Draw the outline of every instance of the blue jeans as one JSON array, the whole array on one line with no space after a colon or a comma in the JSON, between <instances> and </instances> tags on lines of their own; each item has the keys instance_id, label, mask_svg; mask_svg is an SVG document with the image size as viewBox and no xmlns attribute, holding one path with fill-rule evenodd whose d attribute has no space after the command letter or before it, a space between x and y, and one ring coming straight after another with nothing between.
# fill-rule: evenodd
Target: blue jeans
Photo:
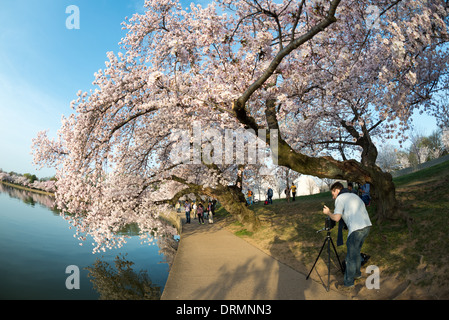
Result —
<instances>
[{"instance_id":1,"label":"blue jeans","mask_svg":"<svg viewBox=\"0 0 449 320\"><path fill-rule=\"evenodd\" d=\"M190 211L186 211L186 223L190 223Z\"/></svg>"},{"instance_id":2,"label":"blue jeans","mask_svg":"<svg viewBox=\"0 0 449 320\"><path fill-rule=\"evenodd\" d=\"M360 252L365 239L369 233L371 227L365 227L365 228L358 230L352 232L348 238L346 243L347 249L346 260L346 268L344 276L344 286L350 286L354 285L354 279L361 276L361 270L360 272L361 264L361 257Z\"/></svg>"}]
</instances>

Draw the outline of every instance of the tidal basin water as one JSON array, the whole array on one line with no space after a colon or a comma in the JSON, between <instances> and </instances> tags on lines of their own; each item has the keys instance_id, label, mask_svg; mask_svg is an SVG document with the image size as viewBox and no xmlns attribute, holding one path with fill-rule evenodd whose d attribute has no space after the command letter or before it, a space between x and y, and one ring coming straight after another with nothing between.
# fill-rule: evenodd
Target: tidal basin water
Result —
<instances>
[{"instance_id":1,"label":"tidal basin water","mask_svg":"<svg viewBox=\"0 0 449 320\"><path fill-rule=\"evenodd\" d=\"M169 268L167 257L161 253L160 244L155 245L142 244L140 238L130 231L131 237L122 248L94 254L89 239L81 246L79 240L74 237L75 230L53 209L53 198L46 196L5 186L0 183L0 299L37 299L41 300L68 299L83 299L94 300L102 298L111 299L133 299L142 296L150 291L156 294L163 291L168 276ZM66 280L74 284L74 273L65 269L72 265L79 267L79 289L67 289Z\"/></svg>"}]
</instances>

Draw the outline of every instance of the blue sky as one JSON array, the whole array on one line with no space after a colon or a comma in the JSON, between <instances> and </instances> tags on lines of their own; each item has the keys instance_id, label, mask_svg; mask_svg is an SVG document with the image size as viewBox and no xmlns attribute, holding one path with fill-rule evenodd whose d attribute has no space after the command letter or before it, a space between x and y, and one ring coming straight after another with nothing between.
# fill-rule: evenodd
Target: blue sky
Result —
<instances>
[{"instance_id":1,"label":"blue sky","mask_svg":"<svg viewBox=\"0 0 449 320\"><path fill-rule=\"evenodd\" d=\"M50 130L50 135L54 135L60 126L62 114L67 115L71 113L70 102L75 99L77 90L89 90L94 79L94 73L105 66L106 52L119 50L118 43L124 34L121 23L127 17L143 9L143 0L114 1L110 0L44 0L40 1L28 0L2 0L0 14L0 167L5 171L15 171L20 173L33 172L39 177L51 176L55 171L42 169L38 171L32 164L31 141L39 130ZM70 4L79 7L80 29L66 29L66 20L72 15L65 10Z\"/></svg>"},{"instance_id":2,"label":"blue sky","mask_svg":"<svg viewBox=\"0 0 449 320\"><path fill-rule=\"evenodd\" d=\"M40 130L48 130L53 137L60 126L61 116L71 114L70 101L76 99L76 92L80 90L85 91L91 88L95 72L105 67L106 52L119 50L118 42L124 35L121 24L126 16L131 17L134 13L143 11L144 0L16 0L2 0L0 14L0 168L7 172L14 171L21 173L33 173L40 177L52 176L55 172L50 169L37 170L32 164L31 141ZM80 29L70 29L66 28L66 21L70 16L65 9L71 5L78 6L80 14ZM422 116L417 123L425 134L429 134L436 128L434 119Z\"/></svg>"}]
</instances>

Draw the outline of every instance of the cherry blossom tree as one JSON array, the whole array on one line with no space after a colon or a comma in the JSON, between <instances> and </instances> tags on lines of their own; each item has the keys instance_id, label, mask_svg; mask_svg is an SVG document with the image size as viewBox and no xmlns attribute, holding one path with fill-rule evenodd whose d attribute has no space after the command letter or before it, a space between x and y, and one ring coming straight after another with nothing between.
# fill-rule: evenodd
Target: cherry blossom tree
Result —
<instances>
[{"instance_id":1,"label":"cherry blossom tree","mask_svg":"<svg viewBox=\"0 0 449 320\"><path fill-rule=\"evenodd\" d=\"M7 173L0 170L0 181L11 182L13 181L11 176Z\"/></svg>"},{"instance_id":2,"label":"cherry blossom tree","mask_svg":"<svg viewBox=\"0 0 449 320\"><path fill-rule=\"evenodd\" d=\"M48 192L53 193L56 191L55 186L55 181L53 180L39 181L37 180L30 184L30 188L31 187L35 189L42 190Z\"/></svg>"},{"instance_id":3,"label":"cherry blossom tree","mask_svg":"<svg viewBox=\"0 0 449 320\"><path fill-rule=\"evenodd\" d=\"M317 176L342 179L372 184L378 217L382 219L394 216L396 210L395 191L391 176L375 165L377 150L372 137L407 139L401 134L409 127L411 113L420 107L426 109L433 105L432 96L447 89L447 53L444 46L447 41L447 8L443 3L428 1L408 3L399 1L383 2L360 2L356 5L338 8L346 15L338 16L339 21L309 41L300 49L291 53L283 59L296 63L281 63L272 76L277 76L265 89L265 115L269 127L280 129L282 138L279 144L279 163L300 172ZM378 8L377 27L367 23L366 10L373 5ZM347 147L360 153L360 162L352 160L346 156ZM251 113L247 112L240 119L242 123L256 127L249 119ZM338 151L340 157L326 158L330 150ZM276 16L276 10L271 10L272 16ZM260 92L264 91L263 86L259 86ZM283 53L279 49L277 57Z\"/></svg>"},{"instance_id":4,"label":"cherry blossom tree","mask_svg":"<svg viewBox=\"0 0 449 320\"><path fill-rule=\"evenodd\" d=\"M397 211L392 177L375 165L377 150L372 137L390 138L410 124L410 116L417 107L429 108L434 93L447 87L447 54L443 47L447 40L447 8L444 2L422 0L410 2L381 0L340 1L308 0L295 1L215 0L204 8L199 5L185 8L176 0L147 0L145 13L135 15L123 23L128 32L121 42L123 52L109 53L106 68L95 73L94 89L89 92L78 92L78 99L71 104L75 113L64 119L56 138L49 139L46 132L40 132L34 142L35 163L57 167L56 200L60 208L71 213L79 232L92 234L100 247L121 244L113 234L126 223L138 222L143 232L170 232L160 221L158 215L182 196L191 193L217 198L227 210L251 228L258 228L258 220L246 206L241 189L244 164L206 161L203 154L199 162L179 161L172 154L178 140L172 138L176 131L193 132L196 123L224 138L227 130L250 129L257 133L259 129L268 129L267 141L279 132L275 151L279 164L304 174L373 184L379 217L384 219ZM190 140L189 159L197 157L206 141Z\"/></svg>"}]
</instances>

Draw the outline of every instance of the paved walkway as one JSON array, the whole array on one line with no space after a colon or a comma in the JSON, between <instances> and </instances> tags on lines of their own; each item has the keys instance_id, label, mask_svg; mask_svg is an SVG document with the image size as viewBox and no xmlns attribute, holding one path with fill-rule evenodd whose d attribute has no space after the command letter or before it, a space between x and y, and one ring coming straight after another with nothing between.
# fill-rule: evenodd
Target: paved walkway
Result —
<instances>
[{"instance_id":1,"label":"paved walkway","mask_svg":"<svg viewBox=\"0 0 449 320\"><path fill-rule=\"evenodd\" d=\"M166 300L264 300L347 299L343 295L331 290L327 292L323 285L311 279L307 280L305 275L294 270L216 224L210 225L207 222L203 225L199 225L197 221L192 219L192 224L184 224L178 249L161 299Z\"/></svg>"}]
</instances>

